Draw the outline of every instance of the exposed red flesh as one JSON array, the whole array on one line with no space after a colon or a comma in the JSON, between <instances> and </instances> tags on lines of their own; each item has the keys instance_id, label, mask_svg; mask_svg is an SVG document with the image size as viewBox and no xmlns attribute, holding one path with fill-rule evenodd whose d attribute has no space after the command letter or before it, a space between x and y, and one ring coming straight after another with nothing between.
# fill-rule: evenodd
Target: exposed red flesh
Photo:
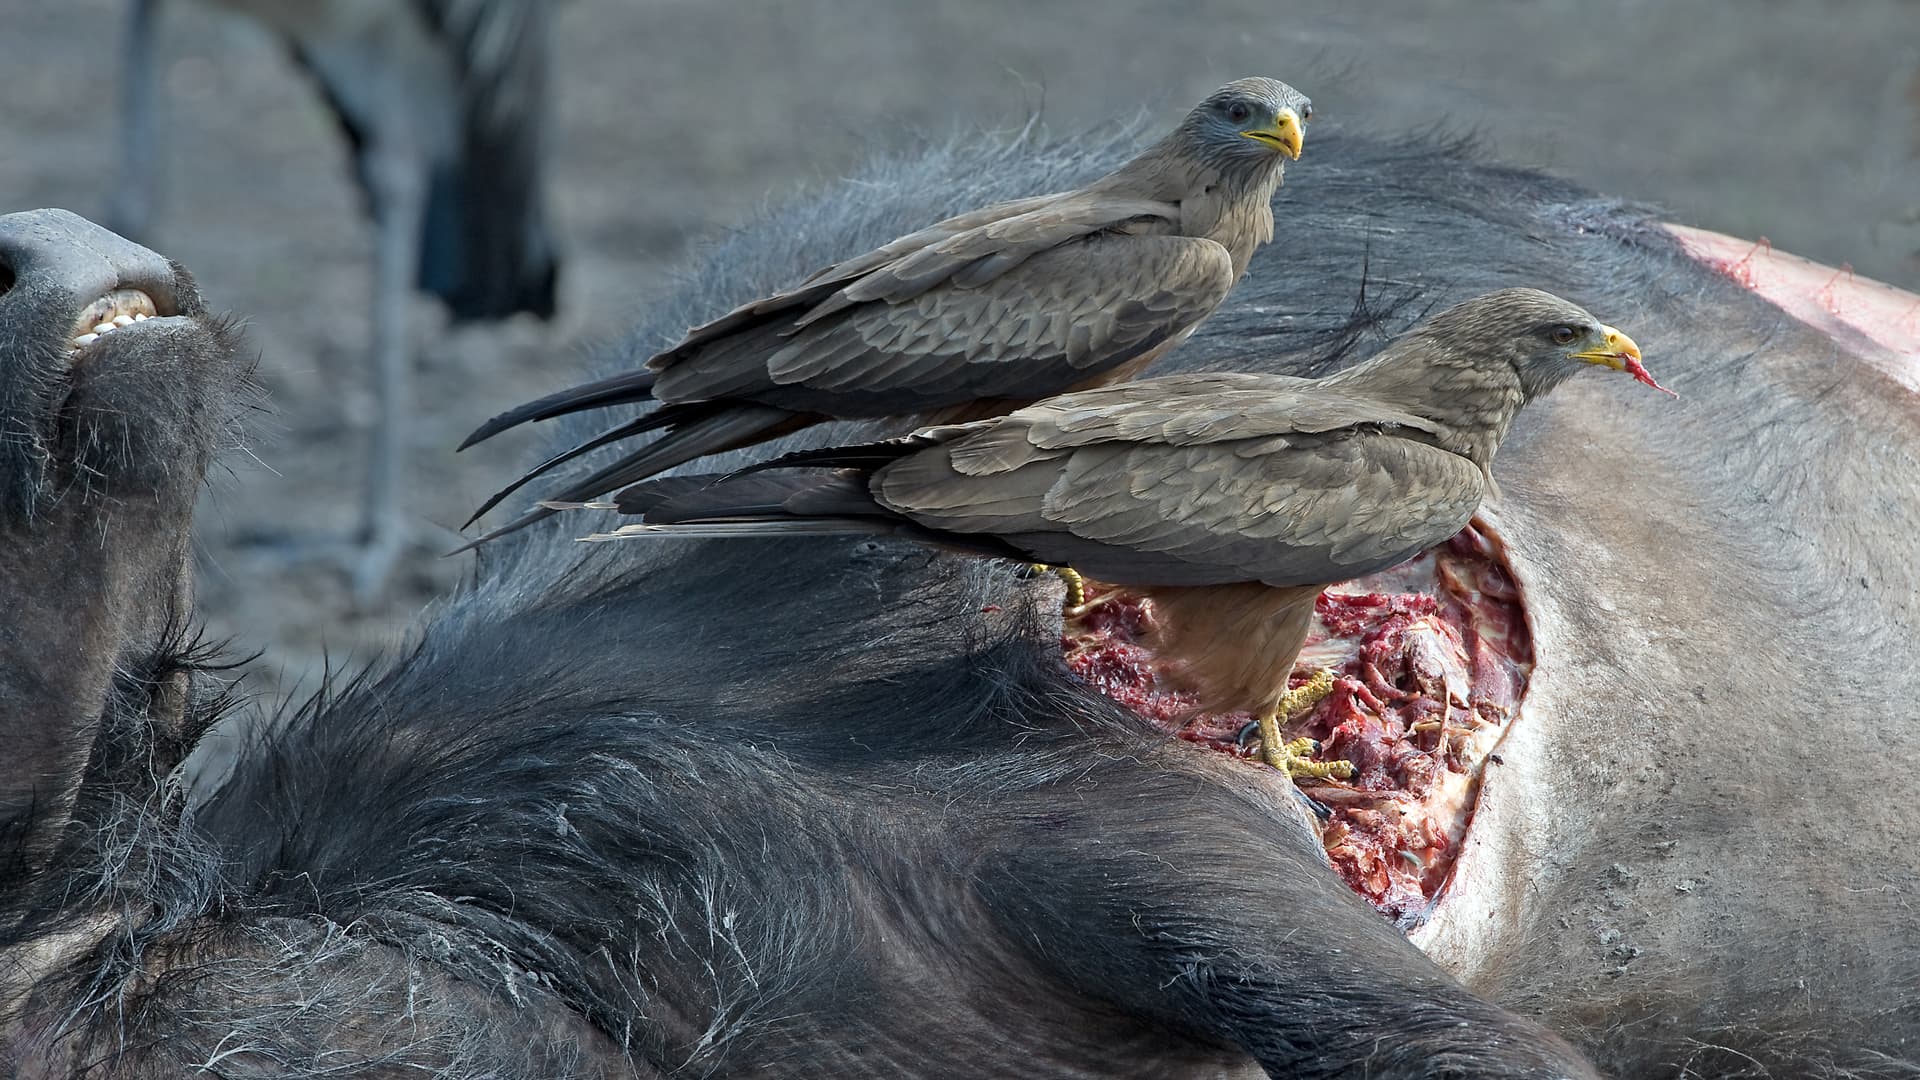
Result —
<instances>
[{"instance_id":1,"label":"exposed red flesh","mask_svg":"<svg viewBox=\"0 0 1920 1080\"><path fill-rule=\"evenodd\" d=\"M1400 567L1329 590L1317 601L1315 624L1293 675L1296 686L1324 666L1338 673L1334 691L1287 733L1321 739L1324 758L1351 760L1358 770L1352 781L1302 781L1307 792L1332 810L1321 834L1331 861L1345 881L1381 911L1409 927L1418 923L1445 885L1472 815L1484 763L1517 711L1533 661L1518 589L1504 568L1498 540L1477 521L1453 539ZM1266 768L1238 738L1253 718L1244 713L1191 715L1194 699L1174 688L1170 673L1150 648L1153 613L1147 600L1115 587L1089 582L1089 604L1067 622L1062 644L1069 670L1103 693L1178 736Z\"/></svg>"},{"instance_id":2,"label":"exposed red flesh","mask_svg":"<svg viewBox=\"0 0 1920 1080\"><path fill-rule=\"evenodd\" d=\"M1640 359L1626 355L1623 359L1627 373L1640 382L1677 398L1678 394L1658 383L1644 365Z\"/></svg>"}]
</instances>

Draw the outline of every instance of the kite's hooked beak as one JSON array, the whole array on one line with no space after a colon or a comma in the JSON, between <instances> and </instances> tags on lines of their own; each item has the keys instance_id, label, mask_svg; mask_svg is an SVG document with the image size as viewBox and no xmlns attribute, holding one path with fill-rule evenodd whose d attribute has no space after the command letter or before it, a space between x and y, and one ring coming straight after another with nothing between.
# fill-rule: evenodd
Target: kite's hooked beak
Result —
<instances>
[{"instance_id":1,"label":"kite's hooked beak","mask_svg":"<svg viewBox=\"0 0 1920 1080\"><path fill-rule=\"evenodd\" d=\"M1302 153L1304 138L1302 121L1294 109L1282 108L1271 127L1259 128L1240 132L1243 136L1271 147L1286 155L1290 160L1298 160Z\"/></svg>"},{"instance_id":2,"label":"kite's hooked beak","mask_svg":"<svg viewBox=\"0 0 1920 1080\"><path fill-rule=\"evenodd\" d=\"M1618 371L1624 371L1640 382L1675 397L1676 393L1658 383L1644 366L1640 349L1632 339L1617 329L1602 325L1603 342L1599 347L1573 354L1574 358Z\"/></svg>"}]
</instances>

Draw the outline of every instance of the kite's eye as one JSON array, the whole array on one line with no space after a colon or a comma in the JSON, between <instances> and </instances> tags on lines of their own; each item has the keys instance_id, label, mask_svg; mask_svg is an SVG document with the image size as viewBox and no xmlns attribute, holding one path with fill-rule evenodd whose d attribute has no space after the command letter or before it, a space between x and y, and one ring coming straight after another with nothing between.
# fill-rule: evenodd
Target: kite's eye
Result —
<instances>
[{"instance_id":1,"label":"kite's eye","mask_svg":"<svg viewBox=\"0 0 1920 1080\"><path fill-rule=\"evenodd\" d=\"M1578 335L1573 326L1561 325L1553 328L1550 332L1551 340L1556 344L1565 346L1572 343Z\"/></svg>"},{"instance_id":2,"label":"kite's eye","mask_svg":"<svg viewBox=\"0 0 1920 1080\"><path fill-rule=\"evenodd\" d=\"M1313 106L1309 103L1303 103L1298 111L1300 118L1303 122L1309 121L1313 118L1314 112Z\"/></svg>"},{"instance_id":3,"label":"kite's eye","mask_svg":"<svg viewBox=\"0 0 1920 1080\"><path fill-rule=\"evenodd\" d=\"M1237 124L1246 122L1251 117L1251 108L1243 102L1236 102L1228 106L1226 115L1232 122Z\"/></svg>"}]
</instances>

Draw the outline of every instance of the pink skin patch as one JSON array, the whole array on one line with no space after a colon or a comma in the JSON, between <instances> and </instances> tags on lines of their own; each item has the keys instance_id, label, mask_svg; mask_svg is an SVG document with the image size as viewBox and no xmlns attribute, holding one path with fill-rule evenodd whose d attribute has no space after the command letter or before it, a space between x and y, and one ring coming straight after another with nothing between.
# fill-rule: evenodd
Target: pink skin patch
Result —
<instances>
[{"instance_id":1,"label":"pink skin patch","mask_svg":"<svg viewBox=\"0 0 1920 1080\"><path fill-rule=\"evenodd\" d=\"M1671 224L1665 226L1693 257L1746 288L1753 290L1794 318L1843 342L1854 341L1870 346L1855 351L1912 390L1920 390L1920 296L1853 273L1849 267L1834 268L1774 249L1764 238L1756 243L1701 229Z\"/></svg>"},{"instance_id":2,"label":"pink skin patch","mask_svg":"<svg viewBox=\"0 0 1920 1080\"><path fill-rule=\"evenodd\" d=\"M1318 599L1313 629L1292 675L1296 687L1322 667L1337 673L1334 691L1286 733L1320 739L1323 759L1349 759L1358 770L1352 781L1302 780L1303 790L1331 810L1321 836L1336 873L1378 910L1409 928L1421 923L1449 879L1476 804L1482 771L1517 713L1532 667L1531 644L1517 586L1508 572L1497 536L1477 520L1455 538L1400 566L1329 590ZM1193 699L1176 689L1164 663L1150 650L1154 616L1149 602L1115 587L1089 583L1088 603L1066 621L1062 644L1068 668L1086 683L1172 734L1268 770L1242 737L1252 719L1247 713L1193 715Z\"/></svg>"}]
</instances>

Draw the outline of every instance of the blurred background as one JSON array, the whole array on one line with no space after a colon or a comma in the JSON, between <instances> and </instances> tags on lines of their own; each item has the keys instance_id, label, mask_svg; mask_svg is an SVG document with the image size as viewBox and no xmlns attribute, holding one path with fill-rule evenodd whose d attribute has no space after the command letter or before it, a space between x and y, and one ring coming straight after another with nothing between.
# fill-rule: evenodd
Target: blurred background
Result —
<instances>
[{"instance_id":1,"label":"blurred background","mask_svg":"<svg viewBox=\"0 0 1920 1080\"><path fill-rule=\"evenodd\" d=\"M1373 0L785 0L574 0L556 5L548 186L563 261L558 318L451 329L437 303L412 298L418 401L409 489L419 534L382 596L355 606L337 562L289 560L243 540L267 532L345 530L356 518L373 400L365 365L372 235L335 121L282 44L255 24L192 0L172 0L155 29L160 137L150 244L192 268L211 304L246 316L274 408L207 494L200 517L203 609L215 632L268 652L249 673L254 689L277 694L396 640L423 603L453 587L470 564L438 555L458 541L450 530L530 452L524 432L454 457L459 437L492 412L566 383L584 350L617 335L701 237L744 221L757 207L833 181L869 154L972 127L1015 128L1037 113L1054 133L1140 114L1166 124L1212 87L1241 74L1274 74L1310 93L1316 130L1477 132L1497 157L1566 174L1604 192L1665 205L1674 219L1738 234L1920 290L1920 3L1915 0ZM0 211L56 205L102 219L116 161L118 59L126 28L121 0L11 0L0 15ZM1312 132L1304 160L1289 170L1289 185L1312 185Z\"/></svg>"}]
</instances>

